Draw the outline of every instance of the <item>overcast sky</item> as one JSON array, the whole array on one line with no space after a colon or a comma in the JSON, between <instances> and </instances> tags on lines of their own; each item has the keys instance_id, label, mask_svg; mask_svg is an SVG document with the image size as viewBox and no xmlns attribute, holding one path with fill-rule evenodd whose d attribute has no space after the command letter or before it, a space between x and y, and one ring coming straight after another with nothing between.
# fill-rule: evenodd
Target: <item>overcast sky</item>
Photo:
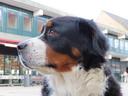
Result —
<instances>
[{"instance_id":1,"label":"overcast sky","mask_svg":"<svg viewBox=\"0 0 128 96\"><path fill-rule=\"evenodd\" d=\"M53 8L57 9L61 11L67 12L76 16L92 19L95 19L99 14L102 10L103 10L107 11L116 15L118 15L127 19L128 19L128 0L34 0L32 1L38 2Z\"/></svg>"}]
</instances>

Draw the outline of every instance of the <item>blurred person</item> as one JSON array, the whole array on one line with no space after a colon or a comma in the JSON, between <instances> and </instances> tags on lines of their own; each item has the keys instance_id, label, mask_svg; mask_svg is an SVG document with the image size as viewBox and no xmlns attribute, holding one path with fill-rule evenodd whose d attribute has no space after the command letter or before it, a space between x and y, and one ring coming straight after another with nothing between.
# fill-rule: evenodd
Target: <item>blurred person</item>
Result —
<instances>
[{"instance_id":1,"label":"blurred person","mask_svg":"<svg viewBox=\"0 0 128 96\"><path fill-rule=\"evenodd\" d=\"M126 69L123 74L123 81L126 83L128 83L128 67L126 67Z\"/></svg>"}]
</instances>

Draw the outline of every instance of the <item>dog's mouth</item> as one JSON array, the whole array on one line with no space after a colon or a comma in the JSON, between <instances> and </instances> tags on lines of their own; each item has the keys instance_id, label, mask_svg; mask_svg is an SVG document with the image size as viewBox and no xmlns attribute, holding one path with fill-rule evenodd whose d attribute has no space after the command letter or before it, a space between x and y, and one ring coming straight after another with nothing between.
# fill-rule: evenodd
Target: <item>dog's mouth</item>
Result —
<instances>
[{"instance_id":1,"label":"dog's mouth","mask_svg":"<svg viewBox=\"0 0 128 96\"><path fill-rule=\"evenodd\" d=\"M40 56L34 52L35 53L31 52L31 53L27 51L29 50L18 50L18 54L19 60L21 64L22 65L24 65L22 66L28 69L38 69L38 68L46 66L46 64L44 63L46 63L45 59L41 59L44 57Z\"/></svg>"},{"instance_id":2,"label":"dog's mouth","mask_svg":"<svg viewBox=\"0 0 128 96\"><path fill-rule=\"evenodd\" d=\"M18 54L19 60L22 66L27 69L34 70L35 70L41 73L45 73L50 74L55 72L56 71L52 70L56 68L57 67L51 64L38 65L34 65L30 63L28 63L30 62L25 59L27 58L25 58L23 53L22 52L18 52Z\"/></svg>"},{"instance_id":3,"label":"dog's mouth","mask_svg":"<svg viewBox=\"0 0 128 96\"><path fill-rule=\"evenodd\" d=\"M28 63L27 60L25 60L20 52L18 52L18 54L19 60L22 66L28 69L34 69L32 68L29 66L28 67Z\"/></svg>"}]
</instances>

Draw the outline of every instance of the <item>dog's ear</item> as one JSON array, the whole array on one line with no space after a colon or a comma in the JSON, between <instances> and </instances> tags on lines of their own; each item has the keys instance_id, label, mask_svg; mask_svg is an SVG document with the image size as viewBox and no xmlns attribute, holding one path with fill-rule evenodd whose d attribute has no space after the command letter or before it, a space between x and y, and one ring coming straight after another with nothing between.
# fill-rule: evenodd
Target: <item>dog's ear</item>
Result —
<instances>
[{"instance_id":1,"label":"dog's ear","mask_svg":"<svg viewBox=\"0 0 128 96\"><path fill-rule=\"evenodd\" d=\"M83 35L88 36L86 37L90 39L94 36L95 32L94 23L93 25L91 24L93 21L94 20L90 20L80 19L79 24L79 30Z\"/></svg>"},{"instance_id":2,"label":"dog's ear","mask_svg":"<svg viewBox=\"0 0 128 96\"><path fill-rule=\"evenodd\" d=\"M97 66L101 66L100 65L96 65L97 64L100 64L106 61L105 60L104 58L106 54L106 52L108 49L109 48L108 45L106 38L102 32L100 32L99 28L97 26L94 22L95 21L91 20L80 19L79 24L79 29L80 33L84 36L83 48L85 49L82 49L83 55L84 57L82 58L86 58L83 60L87 60L84 62L88 64L89 63L88 67ZM95 63L95 64L94 66L93 64ZM91 65L92 66L90 66L90 63Z\"/></svg>"}]
</instances>

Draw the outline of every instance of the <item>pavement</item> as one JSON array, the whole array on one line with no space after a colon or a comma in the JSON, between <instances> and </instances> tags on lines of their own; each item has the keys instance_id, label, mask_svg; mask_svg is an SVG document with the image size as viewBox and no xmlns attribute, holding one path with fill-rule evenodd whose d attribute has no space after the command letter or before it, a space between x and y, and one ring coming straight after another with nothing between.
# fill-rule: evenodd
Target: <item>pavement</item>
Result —
<instances>
[{"instance_id":1,"label":"pavement","mask_svg":"<svg viewBox=\"0 0 128 96\"><path fill-rule=\"evenodd\" d=\"M0 87L0 96L41 96L41 86L37 86L27 87L19 86L15 86L11 87L7 86L8 87Z\"/></svg>"},{"instance_id":2,"label":"pavement","mask_svg":"<svg viewBox=\"0 0 128 96\"><path fill-rule=\"evenodd\" d=\"M11 87L7 86L8 87L0 87L0 96L41 96L41 86L35 86L27 87L19 86L15 86ZM128 96L128 83L122 83L121 85L123 93L123 96Z\"/></svg>"},{"instance_id":3,"label":"pavement","mask_svg":"<svg viewBox=\"0 0 128 96\"><path fill-rule=\"evenodd\" d=\"M123 96L128 96L128 83L121 83L122 90L123 94Z\"/></svg>"}]
</instances>

